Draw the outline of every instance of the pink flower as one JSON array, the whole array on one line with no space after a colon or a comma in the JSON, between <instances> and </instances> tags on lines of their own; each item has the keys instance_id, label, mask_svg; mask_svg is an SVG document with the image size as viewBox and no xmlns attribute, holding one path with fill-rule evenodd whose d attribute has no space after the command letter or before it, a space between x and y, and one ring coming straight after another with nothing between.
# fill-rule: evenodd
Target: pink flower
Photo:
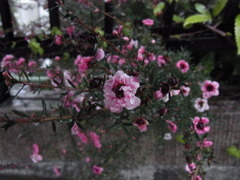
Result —
<instances>
[{"instance_id":1,"label":"pink flower","mask_svg":"<svg viewBox=\"0 0 240 180\"><path fill-rule=\"evenodd\" d=\"M195 172L193 171L197 168L196 167L195 163L189 163L191 164L186 164L185 169L187 172L191 174Z\"/></svg>"},{"instance_id":2,"label":"pink flower","mask_svg":"<svg viewBox=\"0 0 240 180\"><path fill-rule=\"evenodd\" d=\"M98 61L102 60L105 56L105 53L102 48L98 48L95 55L95 59Z\"/></svg>"},{"instance_id":3,"label":"pink flower","mask_svg":"<svg viewBox=\"0 0 240 180\"><path fill-rule=\"evenodd\" d=\"M158 56L157 57L157 62L159 67L161 67L167 64L167 61L165 57L161 55L160 55Z\"/></svg>"},{"instance_id":4,"label":"pink flower","mask_svg":"<svg viewBox=\"0 0 240 180\"><path fill-rule=\"evenodd\" d=\"M138 118L134 120L133 125L137 127L139 127L137 128L141 131L139 132L143 132L147 130L147 126L149 125L148 121L144 118Z\"/></svg>"},{"instance_id":5,"label":"pink flower","mask_svg":"<svg viewBox=\"0 0 240 180\"><path fill-rule=\"evenodd\" d=\"M173 88L170 92L170 95L173 96L178 96L180 94L180 90L174 89Z\"/></svg>"},{"instance_id":6,"label":"pink flower","mask_svg":"<svg viewBox=\"0 0 240 180\"><path fill-rule=\"evenodd\" d=\"M213 141L212 141L205 139L201 142L202 141L198 141L196 144L198 147L202 147L207 148L212 146L213 145Z\"/></svg>"},{"instance_id":7,"label":"pink flower","mask_svg":"<svg viewBox=\"0 0 240 180\"><path fill-rule=\"evenodd\" d=\"M94 165L92 168L93 173L98 174L98 175L102 173L104 170L104 168L99 166Z\"/></svg>"},{"instance_id":8,"label":"pink flower","mask_svg":"<svg viewBox=\"0 0 240 180\"><path fill-rule=\"evenodd\" d=\"M218 96L219 94L219 89L218 91L219 85L219 83L215 81L206 80L201 87L201 89L203 93L203 98L207 99L213 96Z\"/></svg>"},{"instance_id":9,"label":"pink flower","mask_svg":"<svg viewBox=\"0 0 240 180\"><path fill-rule=\"evenodd\" d=\"M209 110L208 100L206 99L197 98L195 101L194 105L195 109L199 112L203 112L207 110Z\"/></svg>"},{"instance_id":10,"label":"pink flower","mask_svg":"<svg viewBox=\"0 0 240 180\"><path fill-rule=\"evenodd\" d=\"M197 175L193 175L193 180L202 180L201 176Z\"/></svg>"},{"instance_id":11,"label":"pink flower","mask_svg":"<svg viewBox=\"0 0 240 180\"><path fill-rule=\"evenodd\" d=\"M86 157L85 160L86 163L88 163L92 160L91 159L90 157Z\"/></svg>"},{"instance_id":12,"label":"pink flower","mask_svg":"<svg viewBox=\"0 0 240 180\"><path fill-rule=\"evenodd\" d=\"M113 56L108 56L107 58L107 62L110 63L118 63L118 62L120 58L118 55L111 55Z\"/></svg>"},{"instance_id":13,"label":"pink flower","mask_svg":"<svg viewBox=\"0 0 240 180\"><path fill-rule=\"evenodd\" d=\"M118 62L118 65L121 66L126 63L126 60L124 58L120 58Z\"/></svg>"},{"instance_id":14,"label":"pink flower","mask_svg":"<svg viewBox=\"0 0 240 180\"><path fill-rule=\"evenodd\" d=\"M42 154L41 156L39 153L39 148L37 144L33 144L32 148L33 146L33 153L34 154L30 155L31 160L35 163L36 163L43 160Z\"/></svg>"},{"instance_id":15,"label":"pink flower","mask_svg":"<svg viewBox=\"0 0 240 180\"><path fill-rule=\"evenodd\" d=\"M78 72L79 71L82 73L86 71L87 71L88 67L89 69L89 63L95 58L90 56L86 57L83 57L79 55L78 55L74 62L75 66L76 64L78 68Z\"/></svg>"},{"instance_id":16,"label":"pink flower","mask_svg":"<svg viewBox=\"0 0 240 180\"><path fill-rule=\"evenodd\" d=\"M62 40L62 35L55 35L55 44L57 45L61 45L63 43Z\"/></svg>"},{"instance_id":17,"label":"pink flower","mask_svg":"<svg viewBox=\"0 0 240 180\"><path fill-rule=\"evenodd\" d=\"M102 146L100 141L100 137L95 133L94 132L90 132L89 134L91 139L93 143L96 148L101 148Z\"/></svg>"},{"instance_id":18,"label":"pink flower","mask_svg":"<svg viewBox=\"0 0 240 180\"><path fill-rule=\"evenodd\" d=\"M59 168L55 167L53 167L53 170L56 176L61 176L61 172Z\"/></svg>"},{"instance_id":19,"label":"pink flower","mask_svg":"<svg viewBox=\"0 0 240 180\"><path fill-rule=\"evenodd\" d=\"M113 30L112 34L116 36L121 34L123 27L122 25L119 25L118 28L119 29Z\"/></svg>"},{"instance_id":20,"label":"pink flower","mask_svg":"<svg viewBox=\"0 0 240 180\"><path fill-rule=\"evenodd\" d=\"M61 60L62 59L58 56L55 56L54 60L57 61Z\"/></svg>"},{"instance_id":21,"label":"pink flower","mask_svg":"<svg viewBox=\"0 0 240 180\"><path fill-rule=\"evenodd\" d=\"M142 23L147 26L151 26L154 25L154 20L153 20L149 18L147 19L142 20Z\"/></svg>"},{"instance_id":22,"label":"pink flower","mask_svg":"<svg viewBox=\"0 0 240 180\"><path fill-rule=\"evenodd\" d=\"M188 62L187 62L184 60L180 60L176 63L176 67L183 73L184 73L188 72L189 68L189 66Z\"/></svg>"},{"instance_id":23,"label":"pink flower","mask_svg":"<svg viewBox=\"0 0 240 180\"><path fill-rule=\"evenodd\" d=\"M77 124L78 123L74 123L74 124L71 129L71 133L74 135L77 135L80 130Z\"/></svg>"},{"instance_id":24,"label":"pink flower","mask_svg":"<svg viewBox=\"0 0 240 180\"><path fill-rule=\"evenodd\" d=\"M37 63L34 61L29 61L28 63L28 67L32 68L37 66Z\"/></svg>"},{"instance_id":25,"label":"pink flower","mask_svg":"<svg viewBox=\"0 0 240 180\"><path fill-rule=\"evenodd\" d=\"M180 89L180 90L184 97L185 96L189 96L190 91L190 87L185 86L181 86Z\"/></svg>"},{"instance_id":26,"label":"pink flower","mask_svg":"<svg viewBox=\"0 0 240 180\"><path fill-rule=\"evenodd\" d=\"M137 90L140 86L138 78L134 76L130 76L124 73L124 72L120 70L119 69L114 76L110 76L109 80L106 81L104 87L103 92L104 90L104 99L105 107L109 109L112 112L118 113L122 112L122 111L124 107L129 110L130 110L134 109L140 105L141 101L135 94L136 94Z\"/></svg>"},{"instance_id":27,"label":"pink flower","mask_svg":"<svg viewBox=\"0 0 240 180\"><path fill-rule=\"evenodd\" d=\"M75 32L75 26L69 26L65 28L67 29L66 30L69 36L72 36Z\"/></svg>"},{"instance_id":28,"label":"pink flower","mask_svg":"<svg viewBox=\"0 0 240 180\"><path fill-rule=\"evenodd\" d=\"M166 120L166 121L168 125L169 130L173 133L176 133L177 129L177 125L173 122L169 120Z\"/></svg>"},{"instance_id":29,"label":"pink flower","mask_svg":"<svg viewBox=\"0 0 240 180\"><path fill-rule=\"evenodd\" d=\"M75 122L71 129L72 134L78 136L81 142L85 144L89 143L88 142L87 136L82 132L81 132L79 127L78 127L76 123Z\"/></svg>"},{"instance_id":30,"label":"pink flower","mask_svg":"<svg viewBox=\"0 0 240 180\"><path fill-rule=\"evenodd\" d=\"M200 117L202 118L198 117L195 117L193 120L194 127L193 127L196 132L196 133L202 135L200 134L208 133L210 131L210 127L205 125L209 123L209 119L205 117Z\"/></svg>"},{"instance_id":31,"label":"pink flower","mask_svg":"<svg viewBox=\"0 0 240 180\"><path fill-rule=\"evenodd\" d=\"M21 59L20 57L16 63L17 66L22 66L24 64L25 60L25 58L21 57Z\"/></svg>"}]
</instances>

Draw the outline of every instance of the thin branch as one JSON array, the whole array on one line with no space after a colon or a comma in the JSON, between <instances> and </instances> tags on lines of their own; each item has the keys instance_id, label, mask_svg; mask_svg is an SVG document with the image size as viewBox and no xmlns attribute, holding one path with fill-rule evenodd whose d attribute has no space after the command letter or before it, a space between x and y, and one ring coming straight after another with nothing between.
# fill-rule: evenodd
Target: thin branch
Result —
<instances>
[{"instance_id":1,"label":"thin branch","mask_svg":"<svg viewBox=\"0 0 240 180\"><path fill-rule=\"evenodd\" d=\"M56 89L60 89L68 91L77 91L81 93L82 92L89 92L90 90L88 89L82 90L70 87L62 86L56 86L45 84L36 84L29 82L19 81L15 82L17 83L30 86L32 87L41 88L47 88Z\"/></svg>"},{"instance_id":2,"label":"thin branch","mask_svg":"<svg viewBox=\"0 0 240 180\"><path fill-rule=\"evenodd\" d=\"M33 116L35 117L19 118L14 118L13 122L20 123L33 123L37 122L41 123L53 121L58 121L66 119L71 119L73 118L72 115L66 115L64 116L59 116L43 117L37 117ZM4 117L0 117L0 123L9 122L10 120Z\"/></svg>"},{"instance_id":3,"label":"thin branch","mask_svg":"<svg viewBox=\"0 0 240 180\"><path fill-rule=\"evenodd\" d=\"M105 15L106 16L107 16L112 19L116 21L117 23L122 25L125 26L124 22L123 22L117 18L104 11L100 9L92 3L87 0L83 0L87 3L89 3L87 4L96 9L98 9L98 11Z\"/></svg>"},{"instance_id":4,"label":"thin branch","mask_svg":"<svg viewBox=\"0 0 240 180\"><path fill-rule=\"evenodd\" d=\"M95 35L100 39L105 42L109 45L110 45L113 50L125 57L125 53L124 55L120 50L116 48L114 44L113 44L105 38L98 33L94 31L96 30L92 29L94 28L90 28L92 27L84 23L79 19L76 19L75 22L81 25Z\"/></svg>"}]
</instances>

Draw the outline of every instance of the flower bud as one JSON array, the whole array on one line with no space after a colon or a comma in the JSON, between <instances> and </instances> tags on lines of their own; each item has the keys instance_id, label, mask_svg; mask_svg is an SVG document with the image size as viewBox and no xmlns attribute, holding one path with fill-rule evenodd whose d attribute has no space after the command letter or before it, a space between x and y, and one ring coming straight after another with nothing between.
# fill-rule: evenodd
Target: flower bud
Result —
<instances>
[{"instance_id":1,"label":"flower bud","mask_svg":"<svg viewBox=\"0 0 240 180\"><path fill-rule=\"evenodd\" d=\"M105 53L102 48L98 48L100 49L97 49L95 56L95 59L98 61L102 60L105 56Z\"/></svg>"},{"instance_id":2,"label":"flower bud","mask_svg":"<svg viewBox=\"0 0 240 180\"><path fill-rule=\"evenodd\" d=\"M102 79L100 78L93 78L90 83L90 87L93 88L97 88L101 85Z\"/></svg>"}]
</instances>

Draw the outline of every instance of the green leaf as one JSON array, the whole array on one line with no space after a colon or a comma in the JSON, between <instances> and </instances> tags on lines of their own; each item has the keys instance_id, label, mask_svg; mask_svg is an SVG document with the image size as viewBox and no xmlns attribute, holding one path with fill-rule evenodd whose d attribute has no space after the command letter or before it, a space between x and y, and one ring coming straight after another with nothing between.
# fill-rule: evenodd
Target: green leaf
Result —
<instances>
[{"instance_id":1,"label":"green leaf","mask_svg":"<svg viewBox=\"0 0 240 180\"><path fill-rule=\"evenodd\" d=\"M21 117L28 117L30 116L22 112L16 110L12 110L13 113Z\"/></svg>"},{"instance_id":2,"label":"green leaf","mask_svg":"<svg viewBox=\"0 0 240 180\"><path fill-rule=\"evenodd\" d=\"M206 13L204 14L196 14L188 17L185 21L183 26L186 27L192 24L205 22L211 20L212 18L210 13Z\"/></svg>"},{"instance_id":3,"label":"green leaf","mask_svg":"<svg viewBox=\"0 0 240 180\"><path fill-rule=\"evenodd\" d=\"M126 22L124 25L123 30L123 34L126 36L131 37L133 33L133 29L130 22Z\"/></svg>"},{"instance_id":4,"label":"green leaf","mask_svg":"<svg viewBox=\"0 0 240 180\"><path fill-rule=\"evenodd\" d=\"M183 23L184 22L184 18L175 14L173 16L173 21L177 23Z\"/></svg>"},{"instance_id":5,"label":"green leaf","mask_svg":"<svg viewBox=\"0 0 240 180\"><path fill-rule=\"evenodd\" d=\"M63 57L64 60L66 60L70 58L70 54L68 52L64 52Z\"/></svg>"},{"instance_id":6,"label":"green leaf","mask_svg":"<svg viewBox=\"0 0 240 180\"><path fill-rule=\"evenodd\" d=\"M29 42L28 46L32 51L33 52L36 54L43 55L44 51L39 42L36 41L36 39L31 39Z\"/></svg>"},{"instance_id":7,"label":"green leaf","mask_svg":"<svg viewBox=\"0 0 240 180\"><path fill-rule=\"evenodd\" d=\"M183 136L184 135L180 134L176 136L176 141L182 144L186 143L185 142L183 138Z\"/></svg>"},{"instance_id":8,"label":"green leaf","mask_svg":"<svg viewBox=\"0 0 240 180\"><path fill-rule=\"evenodd\" d=\"M221 13L221 12L224 8L226 5L228 1L229 0L216 0L215 4L213 6L213 10L212 8L213 15L214 17Z\"/></svg>"},{"instance_id":9,"label":"green leaf","mask_svg":"<svg viewBox=\"0 0 240 180\"><path fill-rule=\"evenodd\" d=\"M240 158L240 149L239 149L235 146L231 146L226 149L226 150L230 156L233 156L237 158Z\"/></svg>"},{"instance_id":10,"label":"green leaf","mask_svg":"<svg viewBox=\"0 0 240 180\"><path fill-rule=\"evenodd\" d=\"M159 2L155 8L154 6L153 12L155 16L156 16L162 12L165 7L165 3L164 2L160 2L160 4Z\"/></svg>"},{"instance_id":11,"label":"green leaf","mask_svg":"<svg viewBox=\"0 0 240 180\"><path fill-rule=\"evenodd\" d=\"M206 13L208 11L205 5L199 3L195 3L194 5L197 12L201 13L202 14Z\"/></svg>"},{"instance_id":12,"label":"green leaf","mask_svg":"<svg viewBox=\"0 0 240 180\"><path fill-rule=\"evenodd\" d=\"M235 19L234 30L235 35L235 39L237 47L237 54L240 55L240 14L238 14Z\"/></svg>"},{"instance_id":13,"label":"green leaf","mask_svg":"<svg viewBox=\"0 0 240 180\"><path fill-rule=\"evenodd\" d=\"M62 34L61 30L57 27L54 26L51 30L51 35L55 36L56 35L62 35Z\"/></svg>"}]
</instances>

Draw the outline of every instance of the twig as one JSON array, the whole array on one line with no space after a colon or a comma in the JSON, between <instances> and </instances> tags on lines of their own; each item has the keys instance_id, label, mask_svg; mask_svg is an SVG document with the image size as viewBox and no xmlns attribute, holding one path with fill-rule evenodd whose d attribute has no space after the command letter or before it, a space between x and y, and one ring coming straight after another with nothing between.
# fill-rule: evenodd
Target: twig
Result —
<instances>
[{"instance_id":1,"label":"twig","mask_svg":"<svg viewBox=\"0 0 240 180\"><path fill-rule=\"evenodd\" d=\"M42 123L52 121L58 121L66 119L71 119L73 118L72 115L66 115L64 116L59 116L43 117L37 117L33 116L35 117L18 118L14 118L14 120L12 120L13 122L20 123L33 123L37 122ZM10 122L10 120L5 118L6 117L0 117L0 123L6 122Z\"/></svg>"},{"instance_id":2,"label":"twig","mask_svg":"<svg viewBox=\"0 0 240 180\"><path fill-rule=\"evenodd\" d=\"M59 89L60 89L68 91L72 91L85 92L89 92L89 91L88 89L84 90L80 90L75 88L63 86L54 86L46 84L35 84L30 82L20 81L15 82L17 83L30 86L32 87L43 88Z\"/></svg>"},{"instance_id":3,"label":"twig","mask_svg":"<svg viewBox=\"0 0 240 180\"><path fill-rule=\"evenodd\" d=\"M203 24L203 26L209 29L217 34L218 34L223 37L226 37L227 35L225 32L217 28L215 27L217 26L212 26L207 24Z\"/></svg>"},{"instance_id":4,"label":"twig","mask_svg":"<svg viewBox=\"0 0 240 180\"><path fill-rule=\"evenodd\" d=\"M125 57L125 54L124 54L118 49L113 45L115 44L113 44L102 36L96 32L95 31L95 30L88 25L84 23L79 19L76 19L75 22L81 25L95 35L100 39L105 42L109 45L110 45L113 50Z\"/></svg>"},{"instance_id":5,"label":"twig","mask_svg":"<svg viewBox=\"0 0 240 180\"><path fill-rule=\"evenodd\" d=\"M123 22L117 18L104 11L100 9L92 3L87 0L83 0L90 5L92 7L96 9L98 9L98 11L105 15L114 20L119 24L123 25L124 26L125 25L124 22Z\"/></svg>"}]
</instances>

